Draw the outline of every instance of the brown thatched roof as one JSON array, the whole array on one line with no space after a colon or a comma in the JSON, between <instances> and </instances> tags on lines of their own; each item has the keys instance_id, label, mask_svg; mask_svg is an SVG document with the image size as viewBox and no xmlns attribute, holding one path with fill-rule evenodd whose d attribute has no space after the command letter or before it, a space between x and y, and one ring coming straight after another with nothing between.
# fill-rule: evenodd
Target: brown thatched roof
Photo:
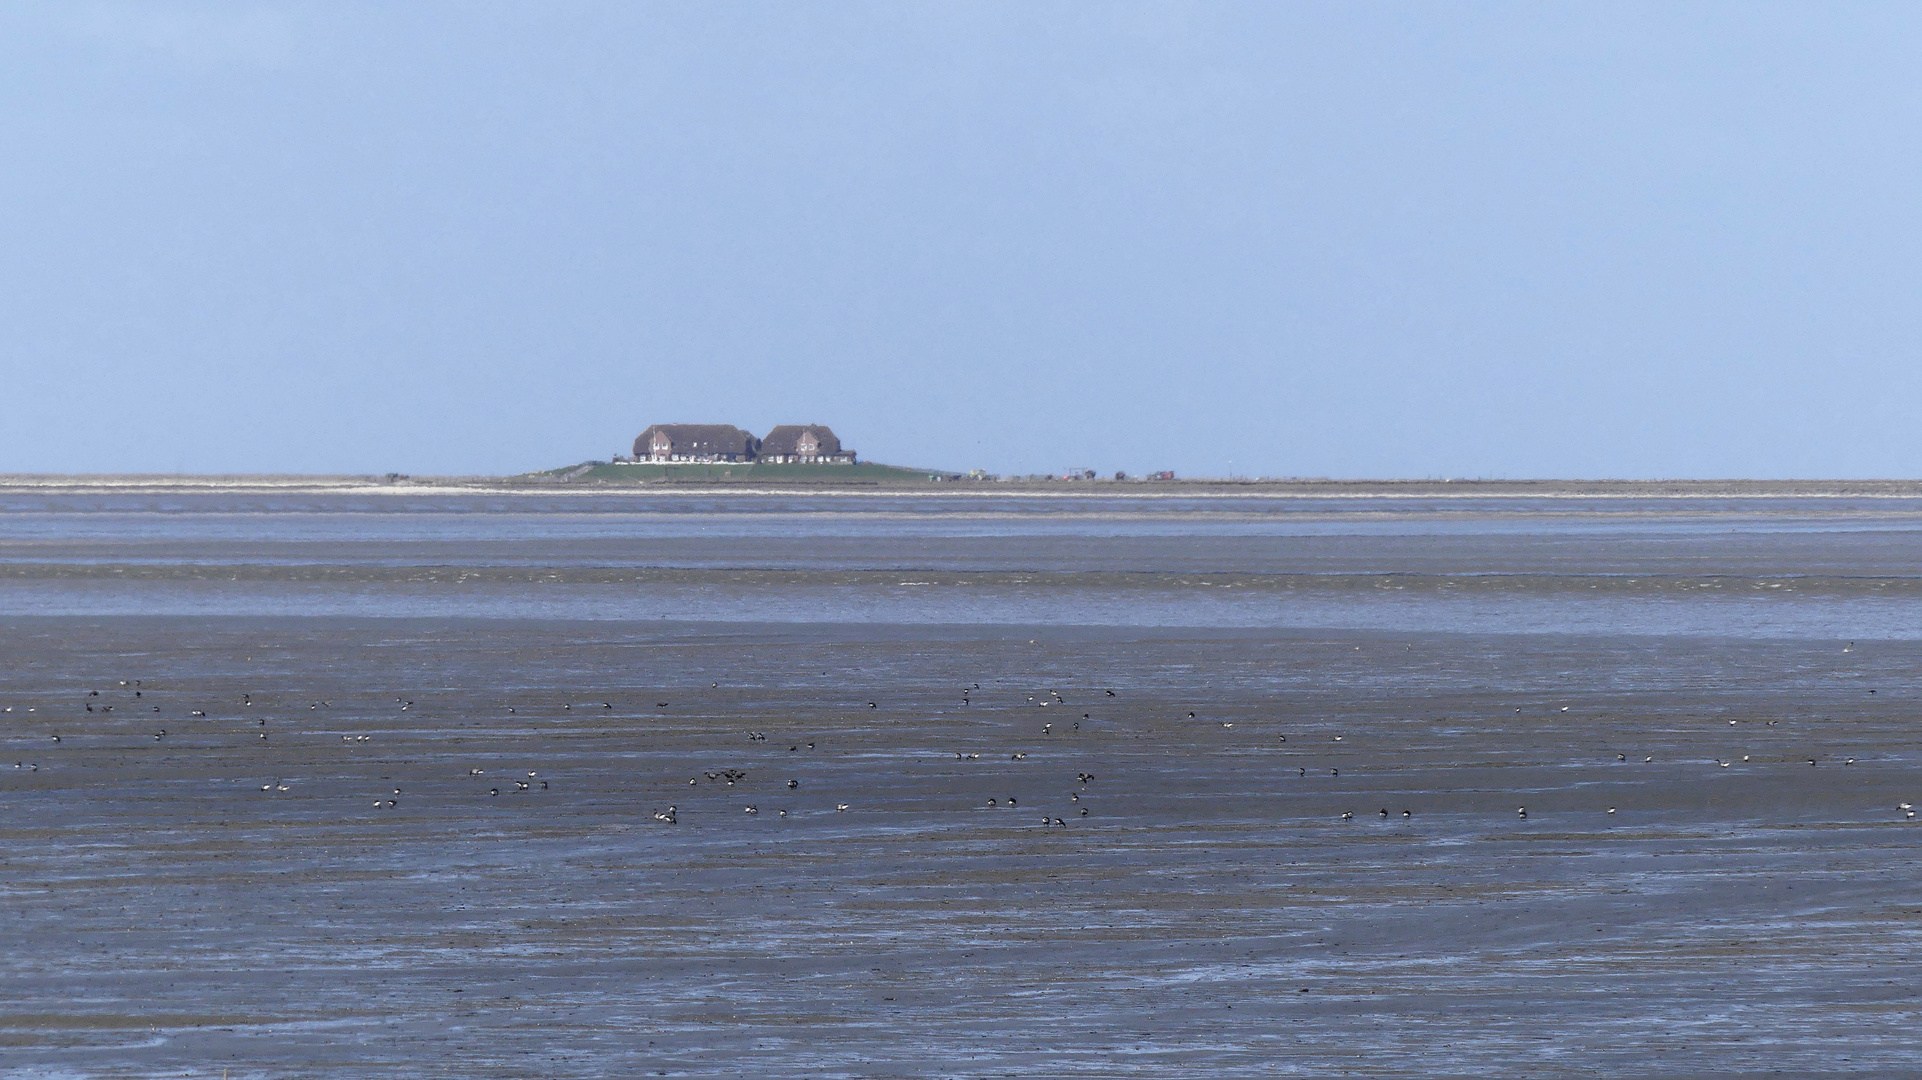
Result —
<instances>
[{"instance_id":1,"label":"brown thatched roof","mask_svg":"<svg viewBox=\"0 0 1922 1080\"><path fill-rule=\"evenodd\" d=\"M818 448L811 452L816 455L833 455L841 452L841 444L831 429L823 425L780 425L773 428L760 444L760 454L764 456L792 456L800 453L796 446L804 433L812 433L818 443Z\"/></svg>"},{"instance_id":2,"label":"brown thatched roof","mask_svg":"<svg viewBox=\"0 0 1922 1080\"><path fill-rule=\"evenodd\" d=\"M758 448L758 440L748 432L731 425L705 424L655 424L644 430L634 443L634 457L650 456L656 433L666 436L671 448L668 452L680 456L731 456L739 458L751 457Z\"/></svg>"}]
</instances>

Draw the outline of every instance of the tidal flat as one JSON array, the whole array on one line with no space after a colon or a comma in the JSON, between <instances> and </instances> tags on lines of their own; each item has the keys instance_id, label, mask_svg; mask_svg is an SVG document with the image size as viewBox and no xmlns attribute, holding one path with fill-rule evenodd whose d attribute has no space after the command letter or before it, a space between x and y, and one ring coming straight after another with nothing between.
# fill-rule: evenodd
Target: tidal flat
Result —
<instances>
[{"instance_id":1,"label":"tidal flat","mask_svg":"<svg viewBox=\"0 0 1922 1080\"><path fill-rule=\"evenodd\" d=\"M1061 499L528 495L10 494L0 523L0 1077L544 1077L1835 1076L1912 1074L1919 1051L1917 824L1904 804L1922 804L1922 499Z\"/></svg>"}]
</instances>

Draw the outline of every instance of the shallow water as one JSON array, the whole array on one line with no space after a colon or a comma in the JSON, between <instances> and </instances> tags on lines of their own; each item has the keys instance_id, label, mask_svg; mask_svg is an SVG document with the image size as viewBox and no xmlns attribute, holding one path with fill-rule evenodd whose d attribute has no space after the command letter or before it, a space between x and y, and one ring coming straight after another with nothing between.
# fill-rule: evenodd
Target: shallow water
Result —
<instances>
[{"instance_id":1,"label":"shallow water","mask_svg":"<svg viewBox=\"0 0 1922 1080\"><path fill-rule=\"evenodd\" d=\"M1685 634L1755 637L1910 638L1922 632L1922 501L1903 499L1406 499L776 496L423 497L316 496L14 496L0 520L0 615L345 615L782 623L1001 624Z\"/></svg>"},{"instance_id":2,"label":"shallow water","mask_svg":"<svg viewBox=\"0 0 1922 1080\"><path fill-rule=\"evenodd\" d=\"M368 499L16 497L0 525L0 921L0 1076L1041 1076L1894 1075L1912 1071L1917 1039L1915 827L1896 804L1918 801L1922 519L1903 501L809 499Z\"/></svg>"}]
</instances>

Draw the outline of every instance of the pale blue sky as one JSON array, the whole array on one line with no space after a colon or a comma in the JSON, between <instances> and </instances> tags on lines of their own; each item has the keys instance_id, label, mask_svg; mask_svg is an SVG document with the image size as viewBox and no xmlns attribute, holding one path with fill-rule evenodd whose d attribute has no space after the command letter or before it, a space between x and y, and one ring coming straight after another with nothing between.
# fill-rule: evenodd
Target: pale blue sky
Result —
<instances>
[{"instance_id":1,"label":"pale blue sky","mask_svg":"<svg viewBox=\"0 0 1922 1080\"><path fill-rule=\"evenodd\" d=\"M1922 472L1918 213L1922 208L1922 6L1858 4L1115 4L149 3L0 3L0 471L517 471L617 453L650 421L829 422L867 458L951 468L1362 476L1914 476Z\"/></svg>"}]
</instances>

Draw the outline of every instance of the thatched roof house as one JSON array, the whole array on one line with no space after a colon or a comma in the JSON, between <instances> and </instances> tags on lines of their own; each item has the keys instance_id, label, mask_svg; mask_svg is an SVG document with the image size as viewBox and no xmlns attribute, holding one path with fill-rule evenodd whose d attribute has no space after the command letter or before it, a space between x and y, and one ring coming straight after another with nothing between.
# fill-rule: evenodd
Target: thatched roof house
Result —
<instances>
[{"instance_id":1,"label":"thatched roof house","mask_svg":"<svg viewBox=\"0 0 1922 1080\"><path fill-rule=\"evenodd\" d=\"M840 441L829 427L821 425L781 425L774 428L761 440L757 459L766 462L852 463L855 459L854 451L843 450Z\"/></svg>"},{"instance_id":2,"label":"thatched roof house","mask_svg":"<svg viewBox=\"0 0 1922 1080\"><path fill-rule=\"evenodd\" d=\"M748 432L730 425L676 424L657 424L649 427L634 441L633 458L637 461L667 462L678 461L707 462L720 461L753 461L761 442Z\"/></svg>"}]
</instances>

